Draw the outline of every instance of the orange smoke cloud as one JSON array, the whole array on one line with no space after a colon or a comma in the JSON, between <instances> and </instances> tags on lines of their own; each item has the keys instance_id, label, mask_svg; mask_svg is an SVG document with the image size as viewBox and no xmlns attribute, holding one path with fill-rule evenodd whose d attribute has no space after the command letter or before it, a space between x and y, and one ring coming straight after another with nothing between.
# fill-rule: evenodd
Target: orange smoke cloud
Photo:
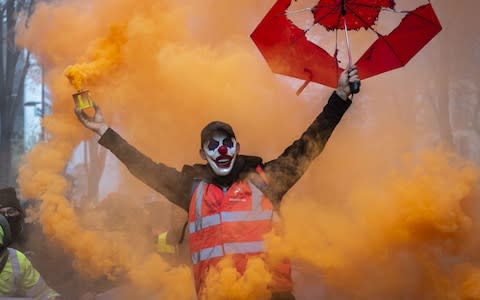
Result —
<instances>
[{"instance_id":1,"label":"orange smoke cloud","mask_svg":"<svg viewBox=\"0 0 480 300\"><path fill-rule=\"evenodd\" d=\"M267 237L271 254L277 256L288 256L316 267L324 272L323 283L325 288L342 290L342 295L349 297L358 296L367 298L372 295L396 298L406 291L418 298L444 296L452 286L438 286L441 282L450 280L440 266L452 270L456 268L458 261L447 262L448 256L453 255L452 247L466 247L465 239L472 239L472 215L465 210L464 203L471 196L479 174L474 166L458 157L439 150L424 153L417 161L405 160L402 168L371 184L352 185L347 198L340 198L341 205L336 207L327 205L317 198L297 195L294 202L287 201L282 209L285 225L284 237ZM458 286L464 289L472 289L471 275L475 278L476 271L462 277L466 281ZM415 285L430 287L421 291L415 291ZM469 261L465 255L460 262Z\"/></svg>"},{"instance_id":2,"label":"orange smoke cloud","mask_svg":"<svg viewBox=\"0 0 480 300\"><path fill-rule=\"evenodd\" d=\"M108 36L104 39L95 42L91 49L87 49L87 62L68 66L65 70L65 75L76 90L81 90L84 85L89 82L95 82L102 76L106 76L116 67L122 62L122 46L126 43L125 30L125 26L112 26L109 31Z\"/></svg>"},{"instance_id":3,"label":"orange smoke cloud","mask_svg":"<svg viewBox=\"0 0 480 300\"><path fill-rule=\"evenodd\" d=\"M205 288L202 292L200 299L230 299L234 300L249 299L269 299L271 295L267 285L271 282L272 276L266 268L264 261L261 258L255 257L249 260L244 274L239 274L234 265L232 258L228 257L220 261L216 267L211 269L206 277Z\"/></svg>"},{"instance_id":4,"label":"orange smoke cloud","mask_svg":"<svg viewBox=\"0 0 480 300\"><path fill-rule=\"evenodd\" d=\"M226 40L217 45L206 46L186 35L182 26L188 20L194 21L191 8L167 1L145 1L140 4L136 1L106 1L83 10L81 0L53 5L39 4L30 22L31 26L18 41L30 48L47 67L46 77L53 99L53 113L43 121L50 137L48 141L37 146L25 157L23 166L20 171L19 182L23 196L42 200L40 218L46 234L74 256L76 269L94 278L106 276L114 280L120 272L127 274L133 285L154 293L160 293L166 299L189 299L193 297L193 283L189 267L172 268L158 256L148 255L148 249L138 249L127 242L128 238L88 229L92 220L78 219L67 195L69 182L62 175L75 147L89 134L79 125L72 112L73 104L68 95L72 93L64 76L68 76L75 89L81 89L88 85L113 127L126 133L127 137L154 158L172 164L178 164L197 152L199 129L212 118L232 119L232 123L243 124L242 117L237 112L249 113L245 104L264 110L279 102L280 94L286 89L273 80L269 71L258 63L258 57L252 45L244 39ZM264 272L265 276L255 277L249 274L239 287L229 290L244 293L251 284L250 293L258 293L256 287L265 287L268 273ZM51 26L58 28L63 24L69 29L69 39L55 40L56 48L49 50L50 44L39 44L35 37L39 35L53 39L56 33ZM287 117L289 109L285 102L280 105L278 118ZM159 130L155 139L151 139L153 124L161 128L175 128L175 130ZM183 150L173 152L164 143L169 140L176 140L175 148ZM238 111L225 114L223 107L231 107ZM252 261L253 270L260 269ZM181 135L178 130L189 130ZM129 137L131 132L135 132L135 136Z\"/></svg>"}]
</instances>

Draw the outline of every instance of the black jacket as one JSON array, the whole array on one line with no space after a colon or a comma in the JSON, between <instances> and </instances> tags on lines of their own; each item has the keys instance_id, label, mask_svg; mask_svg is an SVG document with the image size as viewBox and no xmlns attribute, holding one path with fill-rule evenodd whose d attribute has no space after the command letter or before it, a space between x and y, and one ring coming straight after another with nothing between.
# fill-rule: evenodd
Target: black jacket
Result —
<instances>
[{"instance_id":1,"label":"black jacket","mask_svg":"<svg viewBox=\"0 0 480 300\"><path fill-rule=\"evenodd\" d=\"M131 173L143 182L166 197L170 201L188 211L195 180L203 180L224 187L228 187L238 180L250 175L249 179L253 178L254 184L260 188L272 201L275 205L279 204L284 195L298 180L302 176L313 159L318 156L345 112L351 104L350 100L345 101L333 93L323 110L305 132L276 159L263 163L261 157L238 155L230 174L226 176L218 176L214 174L208 164L185 165L180 172L174 168L169 167L161 163L156 163L133 147L113 130L109 128L100 139L98 143L107 148L125 164ZM259 164L266 173L269 183L265 184L255 173L255 169Z\"/></svg>"}]
</instances>

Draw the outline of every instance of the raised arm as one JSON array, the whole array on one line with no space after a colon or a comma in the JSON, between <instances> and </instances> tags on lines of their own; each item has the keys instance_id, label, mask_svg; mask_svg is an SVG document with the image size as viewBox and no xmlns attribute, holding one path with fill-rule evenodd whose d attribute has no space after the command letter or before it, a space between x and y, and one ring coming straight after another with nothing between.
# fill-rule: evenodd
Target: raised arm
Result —
<instances>
[{"instance_id":1,"label":"raised arm","mask_svg":"<svg viewBox=\"0 0 480 300\"><path fill-rule=\"evenodd\" d=\"M271 199L278 204L283 196L298 180L304 173L310 164L322 151L336 126L340 121L343 115L351 104L349 82L359 81L356 68L352 68L343 72L340 77L336 91L331 96L323 110L314 121L301 136L288 147L284 151L278 158L266 163L264 169L269 182L268 192Z\"/></svg>"},{"instance_id":2,"label":"raised arm","mask_svg":"<svg viewBox=\"0 0 480 300\"><path fill-rule=\"evenodd\" d=\"M102 112L98 106L94 104L95 113L93 117L86 114L81 110L75 108L75 113L82 124L89 129L101 136L99 143L111 151L128 169L133 175L146 184L163 195L170 201L188 211L189 201L189 189L185 187L191 187L191 178L176 170L161 163L157 163L139 151L125 140L117 133L106 124Z\"/></svg>"}]
</instances>

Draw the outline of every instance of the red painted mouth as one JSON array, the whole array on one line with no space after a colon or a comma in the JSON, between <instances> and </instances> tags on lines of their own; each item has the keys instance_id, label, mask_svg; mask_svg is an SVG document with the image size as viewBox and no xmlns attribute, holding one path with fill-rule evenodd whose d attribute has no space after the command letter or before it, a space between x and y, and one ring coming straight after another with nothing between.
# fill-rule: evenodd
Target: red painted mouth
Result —
<instances>
[{"instance_id":1,"label":"red painted mouth","mask_svg":"<svg viewBox=\"0 0 480 300\"><path fill-rule=\"evenodd\" d=\"M227 155L220 155L215 161L216 165L220 168L226 168L230 167L230 165L232 161L232 157Z\"/></svg>"}]
</instances>

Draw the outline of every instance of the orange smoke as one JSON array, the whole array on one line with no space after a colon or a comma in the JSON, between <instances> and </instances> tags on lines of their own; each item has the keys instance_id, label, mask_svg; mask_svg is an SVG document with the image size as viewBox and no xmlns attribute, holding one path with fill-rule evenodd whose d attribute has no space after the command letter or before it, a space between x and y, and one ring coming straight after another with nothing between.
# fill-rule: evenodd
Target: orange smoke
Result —
<instances>
[{"instance_id":1,"label":"orange smoke","mask_svg":"<svg viewBox=\"0 0 480 300\"><path fill-rule=\"evenodd\" d=\"M53 113L42 122L50 137L48 141L38 145L25 157L19 178L22 196L42 200L40 218L47 235L75 257L75 267L93 278L106 276L114 280L118 274L127 274L133 286L161 295L165 299L189 299L193 297L193 282L189 268L185 266L173 268L150 250L130 245L131 238L91 229L99 226L91 219L77 218L67 194L69 184L63 176L64 169L77 145L91 134L79 124L72 112L73 104L69 95L73 92L64 76L68 76L75 89L89 88L114 128L125 133L127 138L155 159L178 166L182 161L193 161L197 150L199 130L208 120L220 118L238 125L240 134L243 117L232 111L226 114L221 107L229 107L246 114L249 110L244 104L260 105L259 110L269 109L271 105L281 103L280 96L287 89L274 80L265 66L258 64L258 55L251 44L244 38L234 41L227 39L211 46L207 46L191 38L193 33L186 34L185 25L192 25L194 8L166 1L108 1L96 4L85 10L80 0L55 5L39 4L30 22L31 26L23 34L19 42L30 48L47 67L46 77L53 99ZM264 293L268 272L264 276L248 278L238 287L230 291L257 293L256 287L263 287ZM40 44L35 37L40 35L55 40L55 49L50 48L51 44ZM69 39L54 39L59 34L51 28L65 28L69 33ZM121 193L133 186L126 172L121 169L124 182ZM288 115L288 107L285 101L278 115L279 120ZM257 120L249 119L250 126L263 121L258 115ZM169 141L175 141L174 149L165 146ZM257 263L252 262L253 270L258 270ZM106 173L115 171L106 168Z\"/></svg>"},{"instance_id":2,"label":"orange smoke","mask_svg":"<svg viewBox=\"0 0 480 300\"><path fill-rule=\"evenodd\" d=\"M352 184L346 198L338 199L338 206L332 206L313 196L297 195L283 205L282 211L285 222L285 234L283 238L267 237L272 254L279 256L289 256L323 270L322 285L333 290L342 290L341 294L348 298L356 296L367 298L372 295L395 298L408 292L420 299L445 295L452 286L438 285L443 281L449 282L447 272L441 269L453 270L468 260L467 256L448 262L447 257L467 245L466 240L471 239L473 217L465 209L465 201L471 196L472 190L480 175L474 166L456 156L439 150L424 153L416 160L407 159L402 162L404 166L381 180L367 184ZM463 280L472 280L467 277L475 276L475 271L468 275L463 272ZM431 288L415 291L416 285ZM315 218L305 218L314 212ZM465 282L467 286L473 284Z\"/></svg>"},{"instance_id":3,"label":"orange smoke","mask_svg":"<svg viewBox=\"0 0 480 300\"><path fill-rule=\"evenodd\" d=\"M81 90L84 85L89 82L94 82L102 76L108 76L109 73L122 62L122 55L121 51L123 46L127 40L125 36L125 26L112 26L109 31L107 37L96 42L93 45L90 49L87 49L87 54L86 62L69 66L65 70L65 75L69 80L72 86L77 90Z\"/></svg>"},{"instance_id":4,"label":"orange smoke","mask_svg":"<svg viewBox=\"0 0 480 300\"><path fill-rule=\"evenodd\" d=\"M227 257L219 262L217 266L209 271L205 284L205 288L202 292L200 299L230 299L234 300L249 299L270 299L271 293L268 289L268 285L271 281L272 277L266 268L264 261L258 257L250 259L247 264L245 273L243 275L238 273L231 258Z\"/></svg>"}]
</instances>

